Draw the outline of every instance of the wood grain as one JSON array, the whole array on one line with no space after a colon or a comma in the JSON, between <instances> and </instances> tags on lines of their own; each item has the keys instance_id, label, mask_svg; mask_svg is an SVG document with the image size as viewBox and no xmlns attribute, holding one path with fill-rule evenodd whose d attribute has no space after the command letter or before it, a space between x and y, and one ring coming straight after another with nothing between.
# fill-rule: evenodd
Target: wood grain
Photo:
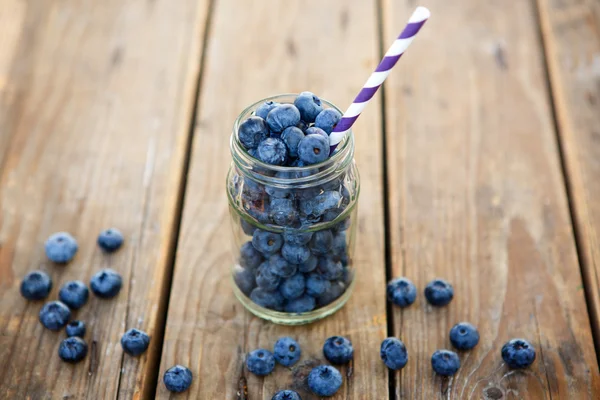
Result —
<instances>
[{"instance_id":1,"label":"wood grain","mask_svg":"<svg viewBox=\"0 0 600 400\"><path fill-rule=\"evenodd\" d=\"M559 137L563 153L581 259L583 275L590 314L597 349L600 349L600 201L600 118L600 3L592 1L538 1L538 5L556 115Z\"/></svg>"},{"instance_id":2,"label":"wood grain","mask_svg":"<svg viewBox=\"0 0 600 400\"><path fill-rule=\"evenodd\" d=\"M303 388L302 379L314 364L324 362L321 350L324 339L335 334L348 335L356 349L353 369L342 368L345 384L334 398L381 399L388 397L387 372L378 356L379 344L386 334L384 287L385 275L384 254L381 121L379 100L375 99L356 125L356 157L363 181L359 204L359 228L356 263L358 284L350 301L340 312L324 321L303 327L282 327L254 318L234 298L229 279L231 261L228 244L231 233L225 189L225 176L231 160L228 144L234 119L248 104L273 94L310 90L344 107L353 97L378 61L378 46L375 2L362 0L308 1L283 2L276 0L245 2L217 0L207 47L206 60L190 169L160 370L162 375L167 368L177 363L189 366L194 375L194 383L184 397L192 399L270 399L277 390L289 387L297 388L305 400L316 399ZM275 373L264 379L249 374L244 367L245 353L259 347L272 348L276 340L285 334L296 337L303 349L301 362L290 371L278 366ZM160 381L157 390L158 398L167 398L169 393ZM247 384L247 398L240 395Z\"/></svg>"},{"instance_id":3,"label":"wood grain","mask_svg":"<svg viewBox=\"0 0 600 400\"><path fill-rule=\"evenodd\" d=\"M166 293L183 170L195 94L207 1L106 1L98 2L1 0L0 5L0 307L0 399L149 398L154 391L161 332L166 308ZM45 330L37 320L42 302L26 302L19 294L20 279L30 270L43 269L51 275L55 283L50 299L56 299L59 287L67 280L80 279L89 282L92 273L109 266L122 273L125 285L116 299L102 301L92 295L88 304L73 316L86 322L91 353L82 363L70 366L60 360L56 351L65 334ZM42 244L51 233L63 230L71 232L79 241L80 251L68 266L53 265L45 257ZM119 341L124 330L134 327L143 329L153 337L149 351L139 358L124 356ZM99 230L112 226L122 229L127 239L124 248L112 256L102 255L95 243Z\"/></svg>"},{"instance_id":4,"label":"wood grain","mask_svg":"<svg viewBox=\"0 0 600 400\"><path fill-rule=\"evenodd\" d=\"M413 279L421 293L427 282L436 277L448 279L455 286L455 299L448 307L437 309L428 306L421 295L414 305L404 310L393 309L394 333L406 342L411 357L406 368L396 375L396 398L425 399L500 399L505 398L550 399L595 399L600 397L599 377L556 142L534 2L518 0L495 2L464 0L459 6L443 0L430 0L432 17L386 85L387 162L393 274ZM433 373L429 358L435 349L450 347L448 332L455 323L465 320L478 326L482 340L474 351L461 353L462 368L454 378L444 380ZM537 361L526 371L508 371L499 354L504 342L513 337L525 337L537 348ZM413 8L412 1L385 1L383 7L385 38L393 38Z\"/></svg>"}]
</instances>

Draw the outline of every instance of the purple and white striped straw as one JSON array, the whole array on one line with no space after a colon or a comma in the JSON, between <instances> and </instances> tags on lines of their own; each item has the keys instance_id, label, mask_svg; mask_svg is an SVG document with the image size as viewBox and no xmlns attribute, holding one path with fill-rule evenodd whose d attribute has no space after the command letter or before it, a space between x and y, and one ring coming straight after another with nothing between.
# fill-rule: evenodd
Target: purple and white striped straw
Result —
<instances>
[{"instance_id":1,"label":"purple and white striped straw","mask_svg":"<svg viewBox=\"0 0 600 400\"><path fill-rule=\"evenodd\" d=\"M419 31L430 16L430 11L424 7L418 7L413 13L403 31L388 50L384 57L376 69L371 75L353 102L348 108L329 136L330 146L330 154L332 153L358 118L365 107L377 91L389 74L391 70L412 42Z\"/></svg>"}]
</instances>

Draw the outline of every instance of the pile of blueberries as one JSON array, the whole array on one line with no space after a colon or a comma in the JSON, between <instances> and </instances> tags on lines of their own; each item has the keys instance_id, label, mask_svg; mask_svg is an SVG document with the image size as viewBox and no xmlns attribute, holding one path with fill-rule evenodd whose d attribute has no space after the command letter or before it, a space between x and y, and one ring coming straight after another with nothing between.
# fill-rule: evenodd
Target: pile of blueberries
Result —
<instances>
[{"instance_id":1,"label":"pile of blueberries","mask_svg":"<svg viewBox=\"0 0 600 400\"><path fill-rule=\"evenodd\" d=\"M344 172L314 187L296 189L262 183L246 175L238 189L243 208L251 218L240 220L244 233L253 238L241 247L235 281L240 290L259 306L289 313L303 313L328 305L343 294L353 279L347 248L347 231L351 222L349 217L336 221L350 203L350 192L344 182ZM305 167L325 161L329 156L329 135L341 117L337 110L323 107L321 100L311 92L303 92L296 97L294 104L281 104L271 101L264 102L238 129L238 138L249 154L265 163L278 166ZM278 171L273 176L280 179L307 177L319 171L316 165L314 170ZM335 220L334 225L321 230L315 229L315 224L331 222ZM274 226L279 233L257 228L258 224ZM268 175L270 171L259 170L261 174Z\"/></svg>"}]
</instances>

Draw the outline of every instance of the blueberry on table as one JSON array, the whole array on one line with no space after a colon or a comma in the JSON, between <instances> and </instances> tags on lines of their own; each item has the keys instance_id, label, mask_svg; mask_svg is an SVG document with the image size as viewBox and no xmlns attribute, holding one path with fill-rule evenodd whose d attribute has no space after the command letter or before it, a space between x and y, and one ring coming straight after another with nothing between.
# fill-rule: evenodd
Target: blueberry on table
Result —
<instances>
[{"instance_id":1,"label":"blueberry on table","mask_svg":"<svg viewBox=\"0 0 600 400\"><path fill-rule=\"evenodd\" d=\"M315 120L315 124L314 126L319 128L323 130L328 134L332 132L334 128L340 120L342 116L337 110L329 108L330 109L325 109L318 114Z\"/></svg>"},{"instance_id":2,"label":"blueberry on table","mask_svg":"<svg viewBox=\"0 0 600 400\"><path fill-rule=\"evenodd\" d=\"M124 237L122 233L118 229L114 228L110 228L101 232L98 237L97 242L100 248L104 251L108 253L114 252L119 249L122 245L124 241Z\"/></svg>"},{"instance_id":3,"label":"blueberry on table","mask_svg":"<svg viewBox=\"0 0 600 400\"><path fill-rule=\"evenodd\" d=\"M250 294L256 285L255 275L252 270L247 269L243 268L236 268L234 275L234 280L237 286L246 296L250 296Z\"/></svg>"},{"instance_id":4,"label":"blueberry on table","mask_svg":"<svg viewBox=\"0 0 600 400\"><path fill-rule=\"evenodd\" d=\"M270 374L273 370L275 366L275 359L273 355L270 351L263 349L258 349L249 353L247 358L246 365L249 371L254 374L260 376L265 376Z\"/></svg>"},{"instance_id":5,"label":"blueberry on table","mask_svg":"<svg viewBox=\"0 0 600 400\"><path fill-rule=\"evenodd\" d=\"M285 164L288 158L288 152L287 148L285 144L281 139L273 138L267 138L260 143L258 147L258 157L262 162L273 165L278 165L280 166Z\"/></svg>"},{"instance_id":6,"label":"blueberry on table","mask_svg":"<svg viewBox=\"0 0 600 400\"><path fill-rule=\"evenodd\" d=\"M278 252L281 248L283 243L283 237L279 234L259 229L256 229L253 235L252 242L254 248L265 255L271 255Z\"/></svg>"},{"instance_id":7,"label":"blueberry on table","mask_svg":"<svg viewBox=\"0 0 600 400\"><path fill-rule=\"evenodd\" d=\"M41 300L46 298L49 294L52 288L52 281L49 275L42 271L31 271L23 279L20 286L20 292L23 297L29 300Z\"/></svg>"},{"instance_id":8,"label":"blueberry on table","mask_svg":"<svg viewBox=\"0 0 600 400\"><path fill-rule=\"evenodd\" d=\"M280 286L279 289L282 295L285 299L292 300L300 297L304 294L305 288L305 281L304 274L298 273L283 281Z\"/></svg>"},{"instance_id":9,"label":"blueberry on table","mask_svg":"<svg viewBox=\"0 0 600 400\"><path fill-rule=\"evenodd\" d=\"M289 278L297 272L297 266L290 263L279 254L275 254L269 257L268 263L270 270L276 275L282 278Z\"/></svg>"},{"instance_id":10,"label":"blueberry on table","mask_svg":"<svg viewBox=\"0 0 600 400\"><path fill-rule=\"evenodd\" d=\"M295 99L294 104L300 112L301 119L306 122L310 123L314 122L317 116L323 109L322 103L320 99L315 95L311 92L306 91L299 94Z\"/></svg>"},{"instance_id":11,"label":"blueberry on table","mask_svg":"<svg viewBox=\"0 0 600 400\"><path fill-rule=\"evenodd\" d=\"M65 326L71 317L71 313L68 307L63 303L59 301L52 301L45 304L41 309L39 313L39 319L43 326L51 330L55 331L59 330Z\"/></svg>"},{"instance_id":12,"label":"blueberry on table","mask_svg":"<svg viewBox=\"0 0 600 400\"><path fill-rule=\"evenodd\" d=\"M166 371L163 377L163 381L167 389L172 392L180 393L185 391L191 386L193 377L191 371L187 368L181 365L175 365Z\"/></svg>"},{"instance_id":13,"label":"blueberry on table","mask_svg":"<svg viewBox=\"0 0 600 400\"><path fill-rule=\"evenodd\" d=\"M255 269L264 261L263 257L261 253L255 249L250 241L242 245L240 249L240 257L239 262L242 267L250 269Z\"/></svg>"},{"instance_id":14,"label":"blueberry on table","mask_svg":"<svg viewBox=\"0 0 600 400\"><path fill-rule=\"evenodd\" d=\"M278 290L272 291L268 291L259 287L257 287L251 292L250 297L253 302L260 306L277 311L281 311L283 308L284 299Z\"/></svg>"},{"instance_id":15,"label":"blueberry on table","mask_svg":"<svg viewBox=\"0 0 600 400\"><path fill-rule=\"evenodd\" d=\"M290 390L281 390L276 393L271 399L272 400L302 400L300 396L296 391Z\"/></svg>"},{"instance_id":16,"label":"blueberry on table","mask_svg":"<svg viewBox=\"0 0 600 400\"><path fill-rule=\"evenodd\" d=\"M273 354L276 361L280 364L287 367L294 365L300 358L301 354L301 350L300 346L293 338L289 337L283 337L278 339L274 346L274 350Z\"/></svg>"},{"instance_id":17,"label":"blueberry on table","mask_svg":"<svg viewBox=\"0 0 600 400\"><path fill-rule=\"evenodd\" d=\"M59 232L50 236L45 243L45 251L49 260L56 263L67 263L73 259L78 250L78 244L74 237L65 232Z\"/></svg>"},{"instance_id":18,"label":"blueberry on table","mask_svg":"<svg viewBox=\"0 0 600 400\"><path fill-rule=\"evenodd\" d=\"M243 146L247 149L256 149L261 142L268 138L269 132L267 125L264 119L257 116L251 117L246 120L239 126L238 133L238 137Z\"/></svg>"},{"instance_id":19,"label":"blueberry on table","mask_svg":"<svg viewBox=\"0 0 600 400\"><path fill-rule=\"evenodd\" d=\"M442 279L435 279L427 284L424 292L427 300L431 305L436 306L444 306L450 303L453 298L454 292L452 285L448 282Z\"/></svg>"},{"instance_id":20,"label":"blueberry on table","mask_svg":"<svg viewBox=\"0 0 600 400\"><path fill-rule=\"evenodd\" d=\"M306 294L298 298L292 300L288 300L285 304L284 311L290 313L302 313L311 311L315 308L316 304L316 299L313 297Z\"/></svg>"},{"instance_id":21,"label":"blueberry on table","mask_svg":"<svg viewBox=\"0 0 600 400\"><path fill-rule=\"evenodd\" d=\"M309 165L319 163L325 161L329 156L329 142L324 136L313 134L308 134L300 142L298 146L298 156L300 160Z\"/></svg>"},{"instance_id":22,"label":"blueberry on table","mask_svg":"<svg viewBox=\"0 0 600 400\"><path fill-rule=\"evenodd\" d=\"M315 255L311 255L306 262L303 263L298 265L298 271L305 273L313 272L316 268L318 263L318 259Z\"/></svg>"},{"instance_id":23,"label":"blueberry on table","mask_svg":"<svg viewBox=\"0 0 600 400\"><path fill-rule=\"evenodd\" d=\"M325 279L330 280L335 280L341 277L343 273L343 267L341 262L332 260L332 259L326 257L322 257L318 259L317 270Z\"/></svg>"},{"instance_id":24,"label":"blueberry on table","mask_svg":"<svg viewBox=\"0 0 600 400\"><path fill-rule=\"evenodd\" d=\"M289 127L284 130L281 135L281 140L284 142L288 149L288 153L290 157L295 158L298 156L297 149L298 151L298 146L300 142L305 136L302 130L294 126L295 127Z\"/></svg>"},{"instance_id":25,"label":"blueberry on table","mask_svg":"<svg viewBox=\"0 0 600 400\"><path fill-rule=\"evenodd\" d=\"M308 386L313 393L319 396L332 396L338 391L342 384L342 377L339 371L334 367L327 365L321 365L312 369L308 377Z\"/></svg>"},{"instance_id":26,"label":"blueberry on table","mask_svg":"<svg viewBox=\"0 0 600 400\"><path fill-rule=\"evenodd\" d=\"M290 263L295 264L302 264L308 261L311 256L311 253L308 247L299 245L293 245L288 243L284 243L281 252L282 256Z\"/></svg>"},{"instance_id":27,"label":"blueberry on table","mask_svg":"<svg viewBox=\"0 0 600 400\"><path fill-rule=\"evenodd\" d=\"M60 343L58 351L59 357L64 361L72 363L76 363L84 359L87 354L88 348L86 342L79 337L73 336L65 339Z\"/></svg>"},{"instance_id":28,"label":"blueberry on table","mask_svg":"<svg viewBox=\"0 0 600 400\"><path fill-rule=\"evenodd\" d=\"M331 303L339 298L345 291L346 287L341 281L336 281L331 283L331 288L322 295L317 298L317 302L318 306L323 307Z\"/></svg>"},{"instance_id":29,"label":"blueberry on table","mask_svg":"<svg viewBox=\"0 0 600 400\"><path fill-rule=\"evenodd\" d=\"M469 350L475 347L478 343L480 338L478 330L471 324L467 322L460 322L452 327L449 334L450 340L452 344L456 349L461 350Z\"/></svg>"},{"instance_id":30,"label":"blueberry on table","mask_svg":"<svg viewBox=\"0 0 600 400\"><path fill-rule=\"evenodd\" d=\"M104 269L93 275L90 282L90 287L93 293L97 296L101 298L112 298L118 294L122 286L122 279L120 275L115 271L111 269Z\"/></svg>"},{"instance_id":31,"label":"blueberry on table","mask_svg":"<svg viewBox=\"0 0 600 400\"><path fill-rule=\"evenodd\" d=\"M128 354L135 356L139 355L145 352L149 345L150 338L148 334L138 329L132 328L124 333L121 339L121 345L124 351Z\"/></svg>"},{"instance_id":32,"label":"blueberry on table","mask_svg":"<svg viewBox=\"0 0 600 400\"><path fill-rule=\"evenodd\" d=\"M280 104L271 110L268 114L266 120L267 124L269 128L272 132L281 132L288 127L297 125L301 119L299 110L294 105L290 104Z\"/></svg>"},{"instance_id":33,"label":"blueberry on table","mask_svg":"<svg viewBox=\"0 0 600 400\"><path fill-rule=\"evenodd\" d=\"M256 284L262 289L266 291L274 291L278 288L282 278L278 275L274 273L268 261L266 261L258 268L256 276Z\"/></svg>"},{"instance_id":34,"label":"blueberry on table","mask_svg":"<svg viewBox=\"0 0 600 400\"><path fill-rule=\"evenodd\" d=\"M354 350L352 344L350 340L344 337L340 336L332 336L325 341L323 348L323 353L326 359L332 363L340 365L345 364L349 362L353 359Z\"/></svg>"},{"instance_id":35,"label":"blueberry on table","mask_svg":"<svg viewBox=\"0 0 600 400\"><path fill-rule=\"evenodd\" d=\"M534 347L526 340L517 338L518 339L513 339L504 344L501 351L502 358L511 369L521 369L529 367L534 361L536 357L536 352Z\"/></svg>"},{"instance_id":36,"label":"blueberry on table","mask_svg":"<svg viewBox=\"0 0 600 400\"><path fill-rule=\"evenodd\" d=\"M82 338L85 336L86 328L86 326L84 322L78 320L74 320L69 322L66 327L66 331L67 337L72 337L74 336Z\"/></svg>"},{"instance_id":37,"label":"blueberry on table","mask_svg":"<svg viewBox=\"0 0 600 400\"><path fill-rule=\"evenodd\" d=\"M82 307L87 301L89 296L89 291L87 287L83 282L77 280L75 281L69 281L64 284L61 288L59 292L59 300L66 304L69 308L74 309L78 309Z\"/></svg>"},{"instance_id":38,"label":"blueberry on table","mask_svg":"<svg viewBox=\"0 0 600 400\"><path fill-rule=\"evenodd\" d=\"M266 120L268 114L271 110L280 105L280 103L272 101L266 101L258 107L255 111L255 115L265 120Z\"/></svg>"},{"instance_id":39,"label":"blueberry on table","mask_svg":"<svg viewBox=\"0 0 600 400\"><path fill-rule=\"evenodd\" d=\"M314 233L312 238L309 244L309 246L313 254L318 255L324 255L329 252L333 245L333 233L329 230L322 230Z\"/></svg>"},{"instance_id":40,"label":"blueberry on table","mask_svg":"<svg viewBox=\"0 0 600 400\"><path fill-rule=\"evenodd\" d=\"M395 370L400 370L407 364L408 360L408 353L406 347L402 341L398 339L393 337L389 337L384 340L381 345L380 350L380 356L385 365L390 369Z\"/></svg>"},{"instance_id":41,"label":"blueberry on table","mask_svg":"<svg viewBox=\"0 0 600 400\"><path fill-rule=\"evenodd\" d=\"M431 358L431 362L433 370L438 374L444 376L451 376L455 374L460 367L460 360L458 356L455 352L447 350L438 350L433 353Z\"/></svg>"},{"instance_id":42,"label":"blueberry on table","mask_svg":"<svg viewBox=\"0 0 600 400\"><path fill-rule=\"evenodd\" d=\"M331 287L331 282L323 277L320 273L310 273L306 279L306 292L309 296L318 297L326 293Z\"/></svg>"},{"instance_id":43,"label":"blueberry on table","mask_svg":"<svg viewBox=\"0 0 600 400\"><path fill-rule=\"evenodd\" d=\"M324 137L325 139L329 140L329 135L323 130L322 129L315 126L306 128L305 135L320 135Z\"/></svg>"},{"instance_id":44,"label":"blueberry on table","mask_svg":"<svg viewBox=\"0 0 600 400\"><path fill-rule=\"evenodd\" d=\"M386 292L388 301L392 302L392 303L401 307L406 307L414 303L415 299L416 301L417 291L416 286L407 278L402 277L391 280L387 285L387 289Z\"/></svg>"},{"instance_id":45,"label":"blueberry on table","mask_svg":"<svg viewBox=\"0 0 600 400\"><path fill-rule=\"evenodd\" d=\"M288 231L284 231L283 236L284 241L292 245L306 245L311 239L314 233L310 232L302 232Z\"/></svg>"}]
</instances>

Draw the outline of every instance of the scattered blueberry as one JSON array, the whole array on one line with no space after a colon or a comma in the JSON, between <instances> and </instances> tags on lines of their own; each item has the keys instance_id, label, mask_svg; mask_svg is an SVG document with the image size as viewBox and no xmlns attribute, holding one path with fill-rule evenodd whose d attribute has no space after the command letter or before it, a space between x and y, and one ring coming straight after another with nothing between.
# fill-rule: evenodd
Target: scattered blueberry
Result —
<instances>
[{"instance_id":1,"label":"scattered blueberry","mask_svg":"<svg viewBox=\"0 0 600 400\"><path fill-rule=\"evenodd\" d=\"M312 369L308 377L308 386L312 392L319 396L332 396L338 391L342 384L342 377L339 371L333 367L328 365L321 365Z\"/></svg>"},{"instance_id":2,"label":"scattered blueberry","mask_svg":"<svg viewBox=\"0 0 600 400\"><path fill-rule=\"evenodd\" d=\"M273 396L271 400L302 400L300 396L296 391L290 390L283 390L279 391Z\"/></svg>"},{"instance_id":3,"label":"scattered blueberry","mask_svg":"<svg viewBox=\"0 0 600 400\"><path fill-rule=\"evenodd\" d=\"M329 143L327 139L320 135L310 134L304 137L300 142L298 146L298 155L299 159L309 165L319 163L325 161L329 156Z\"/></svg>"},{"instance_id":4,"label":"scattered blueberry","mask_svg":"<svg viewBox=\"0 0 600 400\"><path fill-rule=\"evenodd\" d=\"M103 251L108 252L113 252L119 249L122 245L124 241L123 234L117 229L113 228L109 228L101 232L98 237L97 242L99 246Z\"/></svg>"},{"instance_id":5,"label":"scattered blueberry","mask_svg":"<svg viewBox=\"0 0 600 400\"><path fill-rule=\"evenodd\" d=\"M408 279L402 277L391 280L387 285L387 299L394 304L402 307L406 307L414 303L416 299L417 294L417 290L415 285Z\"/></svg>"},{"instance_id":6,"label":"scattered blueberry","mask_svg":"<svg viewBox=\"0 0 600 400\"><path fill-rule=\"evenodd\" d=\"M48 259L56 263L66 263L72 260L78 250L78 244L74 237L65 232L59 232L50 236L45 243L45 251Z\"/></svg>"},{"instance_id":7,"label":"scattered blueberry","mask_svg":"<svg viewBox=\"0 0 600 400\"><path fill-rule=\"evenodd\" d=\"M306 245L311 239L314 233L310 232L295 232L285 231L283 234L284 241L292 245Z\"/></svg>"},{"instance_id":8,"label":"scattered blueberry","mask_svg":"<svg viewBox=\"0 0 600 400\"><path fill-rule=\"evenodd\" d=\"M326 359L332 363L340 365L348 363L353 357L354 352L352 344L350 340L344 337L340 336L334 336L327 339L324 344L323 349L323 353Z\"/></svg>"},{"instance_id":9,"label":"scattered blueberry","mask_svg":"<svg viewBox=\"0 0 600 400\"><path fill-rule=\"evenodd\" d=\"M295 127L289 127L284 130L281 135L281 138L287 147L289 156L295 158L298 156L298 146L300 142L305 136L302 130L294 126Z\"/></svg>"},{"instance_id":10,"label":"scattered blueberry","mask_svg":"<svg viewBox=\"0 0 600 400\"><path fill-rule=\"evenodd\" d=\"M269 133L267 125L264 119L256 116L249 118L241 124L238 130L238 137L243 146L247 149L256 149L263 140L267 139Z\"/></svg>"},{"instance_id":11,"label":"scattered blueberry","mask_svg":"<svg viewBox=\"0 0 600 400\"><path fill-rule=\"evenodd\" d=\"M267 138L260 143L258 147L258 158L265 163L273 165L284 165L288 158L288 152L287 148L285 144L281 139L273 138Z\"/></svg>"},{"instance_id":12,"label":"scattered blueberry","mask_svg":"<svg viewBox=\"0 0 600 400\"><path fill-rule=\"evenodd\" d=\"M74 321L69 322L66 327L66 333L68 337L72 337L75 336L83 338L85 336L86 328L86 327L84 322L78 320L74 320Z\"/></svg>"},{"instance_id":13,"label":"scattered blueberry","mask_svg":"<svg viewBox=\"0 0 600 400\"><path fill-rule=\"evenodd\" d=\"M408 360L408 353L406 347L402 341L398 339L393 337L389 337L384 340L381 345L380 352L381 358L385 364L389 369L396 370L400 370L407 364Z\"/></svg>"},{"instance_id":14,"label":"scattered blueberry","mask_svg":"<svg viewBox=\"0 0 600 400\"><path fill-rule=\"evenodd\" d=\"M288 127L297 125L301 119L299 110L294 105L290 104L282 104L277 106L270 111L267 116L266 121L271 131L276 132L281 132Z\"/></svg>"},{"instance_id":15,"label":"scattered blueberry","mask_svg":"<svg viewBox=\"0 0 600 400\"><path fill-rule=\"evenodd\" d=\"M268 308L277 311L281 311L283 308L284 299L279 291L267 291L259 287L254 289L251 293L250 297L253 302L262 307Z\"/></svg>"},{"instance_id":16,"label":"scattered blueberry","mask_svg":"<svg viewBox=\"0 0 600 400\"><path fill-rule=\"evenodd\" d=\"M502 358L511 369L521 369L529 367L534 361L536 357L536 350L526 339L513 339L504 344L501 351Z\"/></svg>"},{"instance_id":17,"label":"scattered blueberry","mask_svg":"<svg viewBox=\"0 0 600 400\"><path fill-rule=\"evenodd\" d=\"M314 255L324 255L329 252L333 245L333 233L329 230L322 230L314 233L309 245L309 246Z\"/></svg>"},{"instance_id":18,"label":"scattered blueberry","mask_svg":"<svg viewBox=\"0 0 600 400\"><path fill-rule=\"evenodd\" d=\"M144 332L134 328L132 328L124 333L121 339L121 345L124 351L132 356L136 356L141 354L145 352L149 345L150 338L148 334Z\"/></svg>"},{"instance_id":19,"label":"scattered blueberry","mask_svg":"<svg viewBox=\"0 0 600 400\"><path fill-rule=\"evenodd\" d=\"M307 129L306 128L305 134L308 135L319 135L323 136L326 140L329 140L329 136L325 131L320 128L314 126Z\"/></svg>"},{"instance_id":20,"label":"scattered blueberry","mask_svg":"<svg viewBox=\"0 0 600 400\"><path fill-rule=\"evenodd\" d=\"M179 393L185 391L191 386L193 377L191 371L187 368L183 366L179 365L175 365L166 371L163 377L163 381L168 391Z\"/></svg>"},{"instance_id":21,"label":"scattered blueberry","mask_svg":"<svg viewBox=\"0 0 600 400\"><path fill-rule=\"evenodd\" d=\"M268 261L266 261L258 268L256 278L256 284L262 289L266 291L272 291L276 290L281 282L281 277L274 273L270 266Z\"/></svg>"},{"instance_id":22,"label":"scattered blueberry","mask_svg":"<svg viewBox=\"0 0 600 400\"><path fill-rule=\"evenodd\" d=\"M288 243L284 243L283 247L281 252L283 257L289 262L293 264L302 264L308 261L311 256L311 253L307 246L302 246L292 245Z\"/></svg>"},{"instance_id":23,"label":"scattered blueberry","mask_svg":"<svg viewBox=\"0 0 600 400\"><path fill-rule=\"evenodd\" d=\"M444 376L451 376L455 374L460 367L460 359L456 353L448 350L438 350L433 353L431 358L431 362L433 370L438 374Z\"/></svg>"},{"instance_id":24,"label":"scattered blueberry","mask_svg":"<svg viewBox=\"0 0 600 400\"><path fill-rule=\"evenodd\" d=\"M294 104L300 112L301 119L305 122L310 123L314 122L317 116L323 109L321 101L317 96L310 92L306 91L299 94L295 99Z\"/></svg>"},{"instance_id":25,"label":"scattered blueberry","mask_svg":"<svg viewBox=\"0 0 600 400\"><path fill-rule=\"evenodd\" d=\"M274 224L281 226L291 226L296 222L298 218L298 214L294 206L294 202L290 199L284 198L272 198L270 205L270 217Z\"/></svg>"},{"instance_id":26,"label":"scattered blueberry","mask_svg":"<svg viewBox=\"0 0 600 400\"><path fill-rule=\"evenodd\" d=\"M298 273L283 281L280 286L279 289L282 295L285 299L292 300L298 298L304 294L305 286L305 279L303 273Z\"/></svg>"},{"instance_id":27,"label":"scattered blueberry","mask_svg":"<svg viewBox=\"0 0 600 400\"><path fill-rule=\"evenodd\" d=\"M288 300L285 305L284 311L290 313L302 313L311 311L315 308L316 304L316 299L313 297L308 295L304 295L300 297L292 300Z\"/></svg>"},{"instance_id":28,"label":"scattered blueberry","mask_svg":"<svg viewBox=\"0 0 600 400\"><path fill-rule=\"evenodd\" d=\"M58 351L59 357L64 361L72 363L76 363L84 359L87 354L88 348L86 342L79 337L73 336L65 339L60 343Z\"/></svg>"},{"instance_id":29,"label":"scattered blueberry","mask_svg":"<svg viewBox=\"0 0 600 400\"><path fill-rule=\"evenodd\" d=\"M255 276L252 270L241 268L235 270L234 276L234 280L239 289L248 297L252 291L256 286Z\"/></svg>"},{"instance_id":30,"label":"scattered blueberry","mask_svg":"<svg viewBox=\"0 0 600 400\"><path fill-rule=\"evenodd\" d=\"M269 259L269 267L274 274L280 277L285 278L289 278L297 272L297 266L288 262L285 258L278 254L273 254Z\"/></svg>"},{"instance_id":31,"label":"scattered blueberry","mask_svg":"<svg viewBox=\"0 0 600 400\"><path fill-rule=\"evenodd\" d=\"M59 301L52 301L45 304L41 309L39 313L39 319L43 326L51 330L55 331L59 330L64 327L67 323L71 316L71 313L69 309L66 305Z\"/></svg>"},{"instance_id":32,"label":"scattered blueberry","mask_svg":"<svg viewBox=\"0 0 600 400\"><path fill-rule=\"evenodd\" d=\"M103 269L92 276L90 283L90 287L93 293L97 296L101 298L112 298L118 294L122 286L122 279L120 275L115 271L111 269Z\"/></svg>"},{"instance_id":33,"label":"scattered blueberry","mask_svg":"<svg viewBox=\"0 0 600 400\"><path fill-rule=\"evenodd\" d=\"M298 265L298 269L300 272L307 273L314 271L316 268L318 263L318 259L315 255L311 255L306 262L303 263Z\"/></svg>"},{"instance_id":34,"label":"scattered blueberry","mask_svg":"<svg viewBox=\"0 0 600 400\"><path fill-rule=\"evenodd\" d=\"M442 279L435 279L427 284L425 291L425 296L427 300L431 305L436 306L444 306L450 303L453 298L454 292L452 285L448 282Z\"/></svg>"},{"instance_id":35,"label":"scattered blueberry","mask_svg":"<svg viewBox=\"0 0 600 400\"><path fill-rule=\"evenodd\" d=\"M77 280L75 281L69 281L64 284L61 288L59 292L59 300L64 303L72 309L78 309L82 307L87 301L89 296L89 292L87 286L82 282Z\"/></svg>"},{"instance_id":36,"label":"scattered blueberry","mask_svg":"<svg viewBox=\"0 0 600 400\"><path fill-rule=\"evenodd\" d=\"M241 246L240 251L240 258L239 262L242 267L250 269L255 269L264 261L263 257L261 253L255 249L251 242L247 242Z\"/></svg>"},{"instance_id":37,"label":"scattered blueberry","mask_svg":"<svg viewBox=\"0 0 600 400\"><path fill-rule=\"evenodd\" d=\"M31 271L22 280L20 288L21 295L28 300L41 300L46 298L50 293L52 286L52 281L49 275L42 271Z\"/></svg>"},{"instance_id":38,"label":"scattered blueberry","mask_svg":"<svg viewBox=\"0 0 600 400\"><path fill-rule=\"evenodd\" d=\"M299 344L293 339L289 337L282 337L275 342L274 350L273 354L276 361L280 364L284 366L289 367L293 365L300 359L301 353L301 349Z\"/></svg>"},{"instance_id":39,"label":"scattered blueberry","mask_svg":"<svg viewBox=\"0 0 600 400\"><path fill-rule=\"evenodd\" d=\"M281 249L283 242L283 237L279 234L258 229L253 233L252 244L256 250L266 255L270 255L277 252Z\"/></svg>"},{"instance_id":40,"label":"scattered blueberry","mask_svg":"<svg viewBox=\"0 0 600 400\"><path fill-rule=\"evenodd\" d=\"M269 375L273 370L275 366L275 359L273 355L270 351L263 349L258 349L249 353L246 363L248 370L252 373L256 375L263 376Z\"/></svg>"},{"instance_id":41,"label":"scattered blueberry","mask_svg":"<svg viewBox=\"0 0 600 400\"><path fill-rule=\"evenodd\" d=\"M306 282L306 293L311 296L316 297L322 296L324 294L331 288L331 282L323 277L320 273L312 273L307 276Z\"/></svg>"},{"instance_id":42,"label":"scattered blueberry","mask_svg":"<svg viewBox=\"0 0 600 400\"><path fill-rule=\"evenodd\" d=\"M255 115L265 120L266 120L267 116L269 112L280 104L276 102L272 101L266 101L258 107L255 111Z\"/></svg>"},{"instance_id":43,"label":"scattered blueberry","mask_svg":"<svg viewBox=\"0 0 600 400\"><path fill-rule=\"evenodd\" d=\"M452 345L456 348L460 350L469 350L475 347L478 343L480 338L478 330L474 326L469 323L465 322L461 322L452 327L449 334Z\"/></svg>"},{"instance_id":44,"label":"scattered blueberry","mask_svg":"<svg viewBox=\"0 0 600 400\"><path fill-rule=\"evenodd\" d=\"M318 114L315 120L315 126L322 129L328 134L330 134L341 118L341 114L337 110L329 108L331 109L325 109Z\"/></svg>"}]
</instances>

